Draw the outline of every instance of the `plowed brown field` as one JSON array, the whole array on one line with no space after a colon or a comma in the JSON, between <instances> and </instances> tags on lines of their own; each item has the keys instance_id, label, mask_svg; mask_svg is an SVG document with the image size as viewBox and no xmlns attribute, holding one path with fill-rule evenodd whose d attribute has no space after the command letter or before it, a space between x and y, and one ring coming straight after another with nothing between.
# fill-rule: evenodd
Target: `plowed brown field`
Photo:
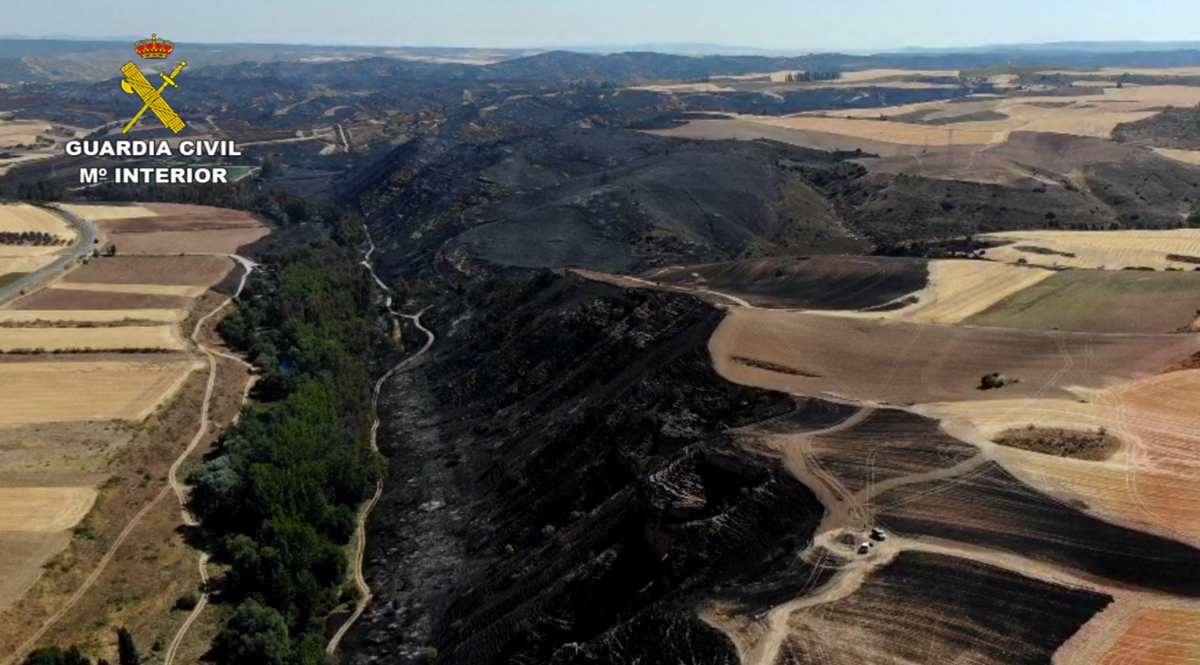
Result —
<instances>
[{"instance_id":1,"label":"plowed brown field","mask_svg":"<svg viewBox=\"0 0 1200 665\"><path fill-rule=\"evenodd\" d=\"M1003 399L1017 397L1072 397L1066 386L1102 387L1114 381L1156 372L1172 362L1200 350L1200 336L1167 335L1157 336L1110 335L975 328L829 316L823 314L734 308L720 326L708 345L719 374L738 383L811 396L833 396L870 403L915 404L946 401ZM979 390L981 376L996 371L1020 381L995 391ZM758 361L758 367L735 359Z\"/></svg>"}]
</instances>

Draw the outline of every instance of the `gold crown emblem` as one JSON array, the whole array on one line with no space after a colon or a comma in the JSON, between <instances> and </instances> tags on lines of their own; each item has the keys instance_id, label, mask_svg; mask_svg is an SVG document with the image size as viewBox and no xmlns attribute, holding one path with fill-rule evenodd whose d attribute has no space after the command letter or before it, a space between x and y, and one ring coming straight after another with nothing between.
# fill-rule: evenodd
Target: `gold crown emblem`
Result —
<instances>
[{"instance_id":1,"label":"gold crown emblem","mask_svg":"<svg viewBox=\"0 0 1200 665\"><path fill-rule=\"evenodd\" d=\"M149 40L142 40L135 43L134 48L135 52L143 59L165 59L169 57L174 49L174 45L171 41L159 38L154 33Z\"/></svg>"}]
</instances>

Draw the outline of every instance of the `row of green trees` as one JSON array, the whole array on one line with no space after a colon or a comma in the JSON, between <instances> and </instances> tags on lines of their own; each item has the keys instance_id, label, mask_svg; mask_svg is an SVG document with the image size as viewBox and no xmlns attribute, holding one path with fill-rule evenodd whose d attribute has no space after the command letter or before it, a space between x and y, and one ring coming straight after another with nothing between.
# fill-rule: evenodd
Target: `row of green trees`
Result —
<instances>
[{"instance_id":1,"label":"row of green trees","mask_svg":"<svg viewBox=\"0 0 1200 665\"><path fill-rule=\"evenodd\" d=\"M357 506L366 498L381 473L381 464L367 443L372 420L368 358L373 347L384 342L371 318L371 284L353 249L328 241L301 246L277 256L251 281L238 310L223 320L218 329L229 344L247 354L262 373L253 405L223 437L215 454L192 475L191 508L215 543L216 556L230 566L223 592L237 606L215 644L218 661L231 665L279 665L324 663L322 619L337 603L347 564L343 548L353 534Z\"/></svg>"},{"instance_id":2,"label":"row of green trees","mask_svg":"<svg viewBox=\"0 0 1200 665\"><path fill-rule=\"evenodd\" d=\"M788 73L785 78L785 82L805 82L839 80L842 76L841 71L805 71Z\"/></svg>"},{"instance_id":3,"label":"row of green trees","mask_svg":"<svg viewBox=\"0 0 1200 665\"><path fill-rule=\"evenodd\" d=\"M67 648L52 646L37 649L30 653L23 662L23 665L92 665L90 660L75 646ZM118 645L118 665L141 665L141 658L137 650L130 632L123 627L117 629ZM96 665L110 665L106 659L99 659Z\"/></svg>"}]
</instances>

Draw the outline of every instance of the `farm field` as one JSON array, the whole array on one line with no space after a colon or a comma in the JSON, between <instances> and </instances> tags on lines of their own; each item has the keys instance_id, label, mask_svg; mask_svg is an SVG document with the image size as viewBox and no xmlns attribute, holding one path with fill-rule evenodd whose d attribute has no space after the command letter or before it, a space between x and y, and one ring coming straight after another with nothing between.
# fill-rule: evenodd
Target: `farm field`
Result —
<instances>
[{"instance_id":1,"label":"farm field","mask_svg":"<svg viewBox=\"0 0 1200 665\"><path fill-rule=\"evenodd\" d=\"M65 243L41 245L0 243L0 272L29 272L50 263L71 244L75 241L77 234L69 225L52 212L27 204L0 204L0 233L13 233L32 232L49 234Z\"/></svg>"},{"instance_id":2,"label":"farm field","mask_svg":"<svg viewBox=\"0 0 1200 665\"><path fill-rule=\"evenodd\" d=\"M21 146L31 146L36 143L38 137L51 128L49 123L38 121L12 120L0 120L0 148L11 148Z\"/></svg>"},{"instance_id":3,"label":"farm field","mask_svg":"<svg viewBox=\"0 0 1200 665\"><path fill-rule=\"evenodd\" d=\"M33 272L54 262L55 258L53 255L44 254L37 256L0 256L0 274L24 273ZM4 247L0 245L0 253L4 252Z\"/></svg>"},{"instance_id":4,"label":"farm field","mask_svg":"<svg viewBox=\"0 0 1200 665\"><path fill-rule=\"evenodd\" d=\"M1032 329L1132 333L1161 333L1174 332L1190 327L1200 315L1200 272L1166 272L1070 270L1052 273L1050 278L1013 293L985 310L965 319L966 324Z\"/></svg>"},{"instance_id":5,"label":"farm field","mask_svg":"<svg viewBox=\"0 0 1200 665\"><path fill-rule=\"evenodd\" d=\"M136 292L120 291L104 291L67 287L62 289L57 284L26 296L17 302L14 309L42 310L119 310L136 313L139 309L180 309L189 304L192 299L186 296L149 294Z\"/></svg>"},{"instance_id":6,"label":"farm field","mask_svg":"<svg viewBox=\"0 0 1200 665\"><path fill-rule=\"evenodd\" d=\"M891 662L904 663L964 662L1000 665L1048 662L1058 645L1104 607L1109 600L1105 595L1024 577L1014 572L954 557L927 553L902 552L892 561L868 574L861 587L847 597L793 612L787 623L788 636L781 646L781 662L818 662L842 665ZM995 606L1005 607L1005 613L994 612Z\"/></svg>"},{"instance_id":7,"label":"farm field","mask_svg":"<svg viewBox=\"0 0 1200 665\"><path fill-rule=\"evenodd\" d=\"M1052 277L1056 273L1048 270L981 261L949 259L930 261L929 266L929 284L914 294L915 302L902 308L876 314L872 313L864 315L897 320L947 324L960 322L1015 294L1022 293L1037 284Z\"/></svg>"},{"instance_id":8,"label":"farm field","mask_svg":"<svg viewBox=\"0 0 1200 665\"><path fill-rule=\"evenodd\" d=\"M1065 386L1102 387L1112 381L1157 371L1200 350L1200 335L1109 336L1098 334L994 329L832 316L824 314L736 308L730 310L708 345L718 373L736 383L813 396L834 396L868 403L915 404L946 401L1003 399L1014 397L1071 397ZM979 390L981 376L993 372L1001 372L1020 381L997 391Z\"/></svg>"},{"instance_id":9,"label":"farm field","mask_svg":"<svg viewBox=\"0 0 1200 665\"><path fill-rule=\"evenodd\" d=\"M1193 324L1200 311L1200 273L1182 268L1200 235L1190 230L1123 232L1025 232L988 235L1013 243L986 252L1014 252L1026 261L936 259L908 264L827 256L814 263L776 259L658 269L631 280L629 286L683 290L720 304L726 315L708 343L713 366L728 381L836 404L841 421L814 429L781 419L739 430L743 447L771 457L817 494L828 512L800 559L835 571L811 590L749 611L714 601L704 618L736 644L744 662L933 662L970 649L973 661L1003 663L1190 662L1200 649L1190 638L1160 639L1171 630L1188 631L1200 615L1200 427L1200 336ZM975 603L1034 588L1004 623ZM1039 259L1078 261L1094 269L1049 269L1025 265ZM844 310L817 311L824 290L832 301L862 299ZM1096 270L1097 265L1148 264L1158 270ZM887 540L860 546L872 526L885 529ZM1075 451L1083 440L1103 441L1104 451ZM1002 374L1000 386L981 390L984 375ZM880 286L905 279L911 279L897 296ZM1015 433L1037 434L1039 448L1017 440ZM925 639L904 639L919 630Z\"/></svg>"},{"instance_id":10,"label":"farm field","mask_svg":"<svg viewBox=\"0 0 1200 665\"><path fill-rule=\"evenodd\" d=\"M1159 608L1146 610L1137 614L1098 662L1102 665L1131 665L1180 664L1200 662L1200 611L1176 608Z\"/></svg>"},{"instance_id":11,"label":"farm field","mask_svg":"<svg viewBox=\"0 0 1200 665\"><path fill-rule=\"evenodd\" d=\"M186 311L181 309L96 310L32 310L0 309L0 327L15 327L29 325L49 325L70 327L74 324L95 325L100 324L107 325L130 321L169 322L180 322L186 315Z\"/></svg>"},{"instance_id":12,"label":"farm field","mask_svg":"<svg viewBox=\"0 0 1200 665\"><path fill-rule=\"evenodd\" d=\"M1196 157L1188 151L1164 151L1110 141L1118 125L1150 119L1166 107L1194 107L1200 100L1200 87L1176 85L1089 88L1085 94L1033 96L983 96L916 103L890 107L818 111L785 116L730 114L723 118L690 119L678 127L650 131L658 135L711 140L743 140L768 139L819 150L862 151L861 162L873 171L970 182L1027 186L1075 184L1086 169L1096 164L1127 164L1135 160L1164 159L1179 165L1196 165Z\"/></svg>"},{"instance_id":13,"label":"farm field","mask_svg":"<svg viewBox=\"0 0 1200 665\"><path fill-rule=\"evenodd\" d=\"M120 256L139 255L170 255L184 253L194 255L228 255L236 252L238 248L258 240L266 235L267 229L249 214L239 211L207 208L195 205L154 203L135 206L79 206L74 209L79 216L95 221L106 234Z\"/></svg>"},{"instance_id":14,"label":"farm field","mask_svg":"<svg viewBox=\"0 0 1200 665\"><path fill-rule=\"evenodd\" d=\"M47 233L68 238L74 238L75 234L71 227L55 214L42 208L27 204L0 204L0 232L15 232L30 231Z\"/></svg>"},{"instance_id":15,"label":"farm field","mask_svg":"<svg viewBox=\"0 0 1200 665\"><path fill-rule=\"evenodd\" d=\"M190 359L160 360L142 356L136 360L118 361L90 361L82 357L78 358L0 363L0 380L7 388L0 396L0 425L118 420L141 420L177 391L191 372L200 368L200 363Z\"/></svg>"},{"instance_id":16,"label":"farm field","mask_svg":"<svg viewBox=\"0 0 1200 665\"><path fill-rule=\"evenodd\" d=\"M1193 77L1200 76L1200 67L1195 67L1133 68L1111 67L1105 67L1096 69L1084 70L1044 70L1036 73L1040 74L1072 76L1081 75L1104 76L1112 76L1117 77L1123 74L1146 76L1164 76Z\"/></svg>"},{"instance_id":17,"label":"farm field","mask_svg":"<svg viewBox=\"0 0 1200 665\"><path fill-rule=\"evenodd\" d=\"M50 585L95 565L96 556L68 563L83 543L70 531L95 510L105 511L109 522L87 526L111 538L142 504L118 510L111 502L133 500L140 490L127 479L108 488L105 479L133 474L137 468L163 469L179 452L170 448L193 437L208 364L201 360L181 326L194 312L211 310L225 298L210 291L234 272L236 263L226 255L268 232L261 224L240 212L199 207L151 204L130 206L68 205L69 212L93 222L110 241L135 240L150 254L93 257L0 307L0 423L0 613L25 601L36 603L21 612L23 622L46 616L43 608L58 602L40 581L52 570ZM2 218L9 226L33 220L47 227L58 219L37 209L19 209ZM163 546L176 547L175 517L163 533ZM8 260L10 266L35 267L42 256ZM160 482L147 474L141 483L158 492ZM218 388L235 379L227 370L218 377ZM60 474L74 474L72 482L47 483ZM140 423L156 422L152 430L140 431ZM221 408L233 408L238 402L229 397ZM48 561L63 561L62 566L45 568Z\"/></svg>"},{"instance_id":18,"label":"farm field","mask_svg":"<svg viewBox=\"0 0 1200 665\"><path fill-rule=\"evenodd\" d=\"M966 121L954 123L955 128L970 129L975 125L1009 131L1015 130L1066 133L1107 139L1117 123L1135 121L1154 115L1166 106L1195 106L1200 100L1200 88L1180 85L1160 85L1105 88L1088 94L1065 97L1058 96L988 97L965 103L929 102L883 108L825 111L822 115L846 118L872 118L900 116L914 112L929 111L949 117L987 111L1004 115L1004 119L981 122ZM923 119L934 119L936 114Z\"/></svg>"},{"instance_id":19,"label":"farm field","mask_svg":"<svg viewBox=\"0 0 1200 665\"><path fill-rule=\"evenodd\" d=\"M98 351L121 350L154 351L184 351L186 346L175 325L166 324L155 326L88 327L84 328L55 327L43 328L36 327L0 328L0 352L29 351L34 350L50 352L57 351Z\"/></svg>"},{"instance_id":20,"label":"farm field","mask_svg":"<svg viewBox=\"0 0 1200 665\"><path fill-rule=\"evenodd\" d=\"M1026 231L983 234L982 238L1006 241L1011 243L986 250L985 256L993 261L1074 268L1119 270L1127 268L1137 268L1193 270L1200 264L1200 229L1176 229L1155 231L1128 230L1083 232L1061 231Z\"/></svg>"},{"instance_id":21,"label":"farm field","mask_svg":"<svg viewBox=\"0 0 1200 665\"><path fill-rule=\"evenodd\" d=\"M185 256L115 256L93 261L73 271L63 279L62 284L107 284L164 285L202 287L206 288L220 281L232 270L233 264L229 259L222 257L189 255Z\"/></svg>"}]
</instances>

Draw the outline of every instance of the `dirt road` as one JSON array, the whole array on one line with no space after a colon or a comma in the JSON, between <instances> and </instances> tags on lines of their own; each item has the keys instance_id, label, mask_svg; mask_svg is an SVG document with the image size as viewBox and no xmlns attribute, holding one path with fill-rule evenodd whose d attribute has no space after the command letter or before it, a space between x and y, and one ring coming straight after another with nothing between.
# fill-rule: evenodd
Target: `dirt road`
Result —
<instances>
[{"instance_id":1,"label":"dirt road","mask_svg":"<svg viewBox=\"0 0 1200 665\"><path fill-rule=\"evenodd\" d=\"M200 410L200 422L196 433L186 449L181 453L172 465L169 474L169 481L153 499L135 513L91 572L63 605L43 622L40 628L32 633L27 640L18 647L5 663L16 663L28 653L53 625L62 619L83 597L93 587L128 537L141 521L156 505L173 492L183 501L183 489L176 477L179 468L207 432L209 425L208 411L215 385L216 368L214 352L198 340L198 333L203 323L226 307L240 294L253 263L243 257L233 256L246 270L237 292L228 298L199 320L192 334L192 339L209 358L209 374ZM195 521L184 509L183 513L185 523L194 525ZM195 619L189 616L188 626ZM203 609L203 605L198 604L196 608ZM175 639L183 639L180 634Z\"/></svg>"},{"instance_id":2,"label":"dirt road","mask_svg":"<svg viewBox=\"0 0 1200 665\"><path fill-rule=\"evenodd\" d=\"M401 314L394 309L392 291L377 275L370 260L376 248L368 233L369 247L362 262L385 295L385 305L394 325L398 324L397 319L404 318L413 322L414 326L426 336L426 341L416 353L401 361L378 379L374 385L372 396L372 408L376 415L372 424L370 442L372 449L378 452L377 433L381 422L378 413L379 397L383 386L387 380L419 359L431 348L436 339L435 334L420 322L425 309L413 315ZM354 582L359 592L359 597L354 610L332 637L327 645L326 654L333 655L347 632L363 613L374 596L364 577L363 570L366 542L366 522L382 494L383 484L382 479L377 482L374 494L362 507L359 512L354 540L355 553L353 563Z\"/></svg>"},{"instance_id":3,"label":"dirt road","mask_svg":"<svg viewBox=\"0 0 1200 665\"><path fill-rule=\"evenodd\" d=\"M214 389L217 372L216 360L217 356L233 359L247 367L252 367L242 359L209 347L200 341L200 332L205 323L240 296L256 264L245 257L230 255L244 270L236 292L197 321L191 335L191 340L207 357L209 371L205 394L201 408L201 421L196 433L185 450L170 468L168 476L169 486L174 492L180 505L182 522L188 527L198 526L199 522L186 506L188 487L178 479L178 470L209 431L209 403ZM206 566L210 555L206 552L200 552L198 564L201 581L201 597L175 635L164 657L164 665L171 665L179 646L192 625L208 604L209 596L207 585L208 579ZM251 376L242 398L242 406L248 397L249 389L254 380Z\"/></svg>"}]
</instances>

